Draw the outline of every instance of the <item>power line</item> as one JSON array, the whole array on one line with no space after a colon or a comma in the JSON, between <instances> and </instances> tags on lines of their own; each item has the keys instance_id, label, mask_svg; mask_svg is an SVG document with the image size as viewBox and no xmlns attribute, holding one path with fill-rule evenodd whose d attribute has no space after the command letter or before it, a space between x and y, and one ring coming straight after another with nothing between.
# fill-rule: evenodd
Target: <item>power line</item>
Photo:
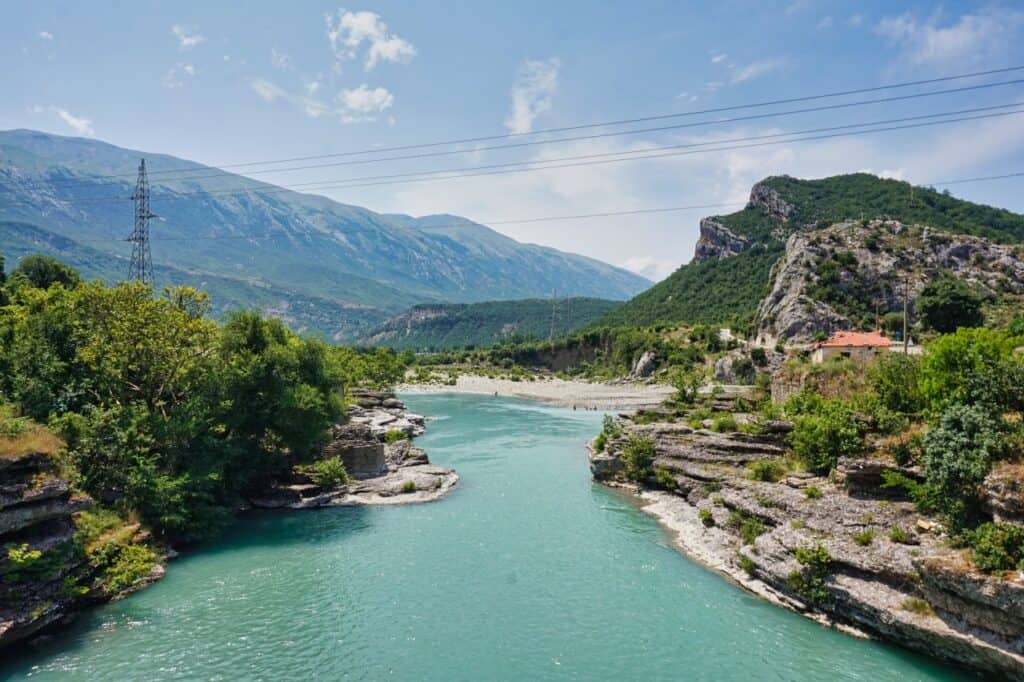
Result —
<instances>
[{"instance_id":1,"label":"power line","mask_svg":"<svg viewBox=\"0 0 1024 682\"><path fill-rule=\"evenodd\" d=\"M416 154L344 161L279 168L260 169L248 171L247 175L291 172L324 168L421 159L526 147L606 138L693 128L827 111L960 93L1024 83L1024 79L1009 80L912 94L773 112L653 127L550 139L534 140L475 148L471 150L460 149L429 152ZM230 166L223 166L211 173L170 178L174 180L188 181L231 176L221 170ZM54 186L84 182L80 179L69 178L50 181L36 181L30 184ZM166 170L164 174L209 170L210 166L199 169L190 169L178 171ZM121 175L90 176L89 180L117 178ZM235 177L246 179L245 175Z\"/></svg>"},{"instance_id":2,"label":"power line","mask_svg":"<svg viewBox=\"0 0 1024 682\"><path fill-rule=\"evenodd\" d=\"M163 193L152 196L154 201L170 201L186 199L193 196L224 196L236 194L267 195L303 188L309 191L335 188L340 189L414 182L420 182L537 171L639 160L654 159L751 148L927 127L965 121L987 119L1024 113L1024 109L1001 110L1023 106L1020 102L858 123L815 128L756 136L748 136L695 143L649 147L644 149L558 157L550 159L492 164L477 166L359 177L335 181L317 181L281 186L268 185L266 189L236 188L183 192ZM122 197L108 196L67 200L72 202L123 201ZM991 112L974 116L960 116L979 112ZM907 125L888 125L914 121ZM850 130L856 128L872 128L865 130Z\"/></svg>"},{"instance_id":3,"label":"power line","mask_svg":"<svg viewBox=\"0 0 1024 682\"><path fill-rule=\"evenodd\" d=\"M646 208L617 211L594 212L582 214L547 216L505 220L488 220L472 221L484 226L507 225L624 216L722 208L736 208L745 206L747 202L728 202L667 207ZM270 239L285 236L331 238L328 233L293 235L283 230L278 230L273 232L256 235L199 235L187 237L173 237L151 240L160 241L230 240L237 239L245 240ZM923 187L938 187L969 183L1024 177L1024 171L1012 173L958 179L939 182L927 182L917 185ZM125 241L118 238L75 239L79 243ZM465 223L452 223L445 225L435 225L431 227L460 227ZM344 230L345 234L350 234L353 230Z\"/></svg>"}]
</instances>

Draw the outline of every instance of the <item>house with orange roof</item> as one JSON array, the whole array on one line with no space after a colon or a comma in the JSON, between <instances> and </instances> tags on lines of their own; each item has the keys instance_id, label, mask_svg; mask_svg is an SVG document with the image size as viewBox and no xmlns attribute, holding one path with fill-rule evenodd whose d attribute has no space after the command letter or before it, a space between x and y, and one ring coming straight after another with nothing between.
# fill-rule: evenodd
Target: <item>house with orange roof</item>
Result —
<instances>
[{"instance_id":1,"label":"house with orange roof","mask_svg":"<svg viewBox=\"0 0 1024 682\"><path fill-rule=\"evenodd\" d=\"M818 364L837 357L844 357L856 360L864 360L874 358L878 353L889 351L892 341L879 331L865 332L839 331L834 334L827 340L813 345L812 362Z\"/></svg>"}]
</instances>

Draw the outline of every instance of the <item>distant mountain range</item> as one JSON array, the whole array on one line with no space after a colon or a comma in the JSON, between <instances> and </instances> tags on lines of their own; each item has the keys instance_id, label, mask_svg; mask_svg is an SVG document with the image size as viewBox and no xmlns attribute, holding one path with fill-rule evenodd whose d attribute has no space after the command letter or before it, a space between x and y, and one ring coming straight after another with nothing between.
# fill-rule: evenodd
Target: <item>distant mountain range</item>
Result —
<instances>
[{"instance_id":1,"label":"distant mountain range","mask_svg":"<svg viewBox=\"0 0 1024 682\"><path fill-rule=\"evenodd\" d=\"M302 194L178 158L122 148L91 139L72 138L25 130L0 131L0 250L11 264L22 255L36 251L58 256L89 276L115 281L125 276L130 248L124 239L132 229L132 194L138 160L145 156L150 173L153 211L161 217L152 223L153 255L158 285L185 283L209 290L218 311L254 306L281 317L301 331L314 331L336 340L351 339L389 317L418 303L489 301L548 297L552 294L625 300L651 285L638 275L590 258L516 241L468 219L447 215L421 217L381 214L311 194Z\"/></svg>"},{"instance_id":2,"label":"distant mountain range","mask_svg":"<svg viewBox=\"0 0 1024 682\"><path fill-rule=\"evenodd\" d=\"M997 243L1019 243L1024 241L1024 215L963 200L933 189L863 173L805 180L785 176L770 177L754 185L746 208L731 214L703 218L694 258L670 276L593 323L597 326L638 326L705 323L743 325L752 323L760 301L769 293L773 271L791 235L824 228L835 223L890 219L909 224L927 225L933 231L982 237Z\"/></svg>"},{"instance_id":3,"label":"distant mountain range","mask_svg":"<svg viewBox=\"0 0 1024 682\"><path fill-rule=\"evenodd\" d=\"M384 322L359 339L360 344L385 346L400 350L437 351L470 346L484 347L507 341L547 338L552 335L557 337L584 327L622 303L600 299L578 297L558 300L533 299L512 301L497 301L466 304L421 304Z\"/></svg>"}]
</instances>

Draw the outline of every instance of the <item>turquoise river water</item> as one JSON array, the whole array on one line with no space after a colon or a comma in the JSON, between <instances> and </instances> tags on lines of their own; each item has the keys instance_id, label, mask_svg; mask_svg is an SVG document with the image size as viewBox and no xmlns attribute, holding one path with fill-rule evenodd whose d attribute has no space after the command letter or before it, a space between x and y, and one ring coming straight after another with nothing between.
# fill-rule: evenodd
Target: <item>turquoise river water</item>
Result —
<instances>
[{"instance_id":1,"label":"turquoise river water","mask_svg":"<svg viewBox=\"0 0 1024 682\"><path fill-rule=\"evenodd\" d=\"M0 666L0 678L111 680L339 680L544 680L943 680L962 679L961 674L897 648L842 635L763 602L679 555L655 520L639 511L628 497L591 483L583 443L598 430L601 415L496 398L458 395L407 396L411 410L434 417L420 442L435 463L457 468L463 480L450 497L432 504L379 508L346 508L245 515L224 537L171 563L166 579L122 601L90 611L43 648L16 656Z\"/></svg>"}]
</instances>

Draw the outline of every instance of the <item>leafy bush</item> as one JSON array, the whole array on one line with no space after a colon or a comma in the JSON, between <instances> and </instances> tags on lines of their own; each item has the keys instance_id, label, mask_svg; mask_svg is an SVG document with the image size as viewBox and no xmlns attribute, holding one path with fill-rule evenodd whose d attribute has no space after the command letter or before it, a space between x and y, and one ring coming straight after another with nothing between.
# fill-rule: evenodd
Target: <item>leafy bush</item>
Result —
<instances>
[{"instance_id":1,"label":"leafy bush","mask_svg":"<svg viewBox=\"0 0 1024 682\"><path fill-rule=\"evenodd\" d=\"M634 481L642 481L651 475L651 464L656 453L653 440L649 438L634 437L629 438L626 444L622 446L620 457L624 467L624 473L627 478Z\"/></svg>"},{"instance_id":2,"label":"leafy bush","mask_svg":"<svg viewBox=\"0 0 1024 682\"><path fill-rule=\"evenodd\" d=\"M384 439L387 444L393 444L400 441L409 439L409 436L403 431L395 429L385 432Z\"/></svg>"},{"instance_id":3,"label":"leafy bush","mask_svg":"<svg viewBox=\"0 0 1024 682\"><path fill-rule=\"evenodd\" d=\"M335 457L319 460L307 467L303 468L303 472L317 485L326 489L334 489L349 484L349 476L341 458L336 456Z\"/></svg>"},{"instance_id":4,"label":"leafy bush","mask_svg":"<svg viewBox=\"0 0 1024 682\"><path fill-rule=\"evenodd\" d=\"M749 557L741 553L738 557L738 563L741 569L745 571L749 575L753 575L756 568L755 562Z\"/></svg>"},{"instance_id":5,"label":"leafy bush","mask_svg":"<svg viewBox=\"0 0 1024 682\"><path fill-rule=\"evenodd\" d=\"M707 509L701 509L698 513L698 517L701 523L706 527L710 527L715 525L715 521L711 511Z\"/></svg>"},{"instance_id":6,"label":"leafy bush","mask_svg":"<svg viewBox=\"0 0 1024 682\"><path fill-rule=\"evenodd\" d=\"M737 431L738 425L732 414L726 413L715 418L712 425L712 430L721 433L729 433Z\"/></svg>"},{"instance_id":7,"label":"leafy bush","mask_svg":"<svg viewBox=\"0 0 1024 682\"><path fill-rule=\"evenodd\" d=\"M781 464L773 460L756 460L748 465L750 472L750 479L765 482L777 482L783 477L785 471Z\"/></svg>"},{"instance_id":8,"label":"leafy bush","mask_svg":"<svg viewBox=\"0 0 1024 682\"><path fill-rule=\"evenodd\" d=\"M794 427L789 436L789 442L798 460L811 471L823 473L835 467L839 457L858 454L863 448L863 440L852 411L844 401L820 399L797 402L791 400L787 405L787 412L795 411Z\"/></svg>"},{"instance_id":9,"label":"leafy bush","mask_svg":"<svg viewBox=\"0 0 1024 682\"><path fill-rule=\"evenodd\" d=\"M819 544L812 546L797 547L794 552L797 562L804 568L800 571L793 571L787 578L787 584L793 591L807 599L815 602L822 603L829 601L830 596L824 582L825 578L828 574L831 563L831 558L827 550L823 545Z\"/></svg>"},{"instance_id":10,"label":"leafy bush","mask_svg":"<svg viewBox=\"0 0 1024 682\"><path fill-rule=\"evenodd\" d=\"M921 359L917 356L894 353L883 353L871 368L869 375L872 387L882 404L890 410L905 414L916 414L925 408L925 400L920 386L921 378Z\"/></svg>"},{"instance_id":11,"label":"leafy bush","mask_svg":"<svg viewBox=\"0 0 1024 682\"><path fill-rule=\"evenodd\" d=\"M1017 568L1024 570L1024 527L1012 524L984 523L971 533L969 541L972 559L979 569L989 572L1011 570Z\"/></svg>"},{"instance_id":12,"label":"leafy bush","mask_svg":"<svg viewBox=\"0 0 1024 682\"><path fill-rule=\"evenodd\" d=\"M593 445L596 452L604 452L608 439L618 437L621 433L621 428L615 420L613 416L609 414L605 414L602 423L602 430L595 439Z\"/></svg>"},{"instance_id":13,"label":"leafy bush","mask_svg":"<svg viewBox=\"0 0 1024 682\"><path fill-rule=\"evenodd\" d=\"M401 487L401 492L405 494L412 493L416 491L416 487L415 482L411 480L406 480Z\"/></svg>"},{"instance_id":14,"label":"leafy bush","mask_svg":"<svg viewBox=\"0 0 1024 682\"><path fill-rule=\"evenodd\" d=\"M155 552L145 545L137 544L126 544L120 549L111 565L107 568L105 576L110 586L117 590L121 590L130 587L150 573L157 560Z\"/></svg>"},{"instance_id":15,"label":"leafy bush","mask_svg":"<svg viewBox=\"0 0 1024 682\"><path fill-rule=\"evenodd\" d=\"M939 492L939 510L948 516L955 527L961 527L977 510L977 488L990 470L992 460L999 452L1001 441L986 410L978 406L952 405L944 411L937 427L932 428L924 438L924 459L927 482Z\"/></svg>"},{"instance_id":16,"label":"leafy bush","mask_svg":"<svg viewBox=\"0 0 1024 682\"><path fill-rule=\"evenodd\" d=\"M678 484L672 472L663 467L657 467L655 470L655 477L658 484L667 490L677 490Z\"/></svg>"},{"instance_id":17,"label":"leafy bush","mask_svg":"<svg viewBox=\"0 0 1024 682\"><path fill-rule=\"evenodd\" d=\"M814 500L819 499L823 496L823 491L817 486L811 485L803 488L803 492L806 498L810 500Z\"/></svg>"},{"instance_id":18,"label":"leafy bush","mask_svg":"<svg viewBox=\"0 0 1024 682\"><path fill-rule=\"evenodd\" d=\"M59 546L44 551L37 549L33 549L26 543L12 544L5 545L7 562L7 569L3 577L4 582L14 583L40 579L52 574L59 570L62 561L67 555L66 546Z\"/></svg>"},{"instance_id":19,"label":"leafy bush","mask_svg":"<svg viewBox=\"0 0 1024 682\"><path fill-rule=\"evenodd\" d=\"M739 531L743 544L753 544L760 535L764 533L767 529L763 521L758 517L751 516L744 519L740 525Z\"/></svg>"},{"instance_id":20,"label":"leafy bush","mask_svg":"<svg viewBox=\"0 0 1024 682\"><path fill-rule=\"evenodd\" d=\"M696 370L690 370L676 369L670 375L669 379L672 386L675 390L674 399L679 403L686 405L691 405L696 401L699 395L699 390L703 385L705 378L703 372Z\"/></svg>"}]
</instances>

